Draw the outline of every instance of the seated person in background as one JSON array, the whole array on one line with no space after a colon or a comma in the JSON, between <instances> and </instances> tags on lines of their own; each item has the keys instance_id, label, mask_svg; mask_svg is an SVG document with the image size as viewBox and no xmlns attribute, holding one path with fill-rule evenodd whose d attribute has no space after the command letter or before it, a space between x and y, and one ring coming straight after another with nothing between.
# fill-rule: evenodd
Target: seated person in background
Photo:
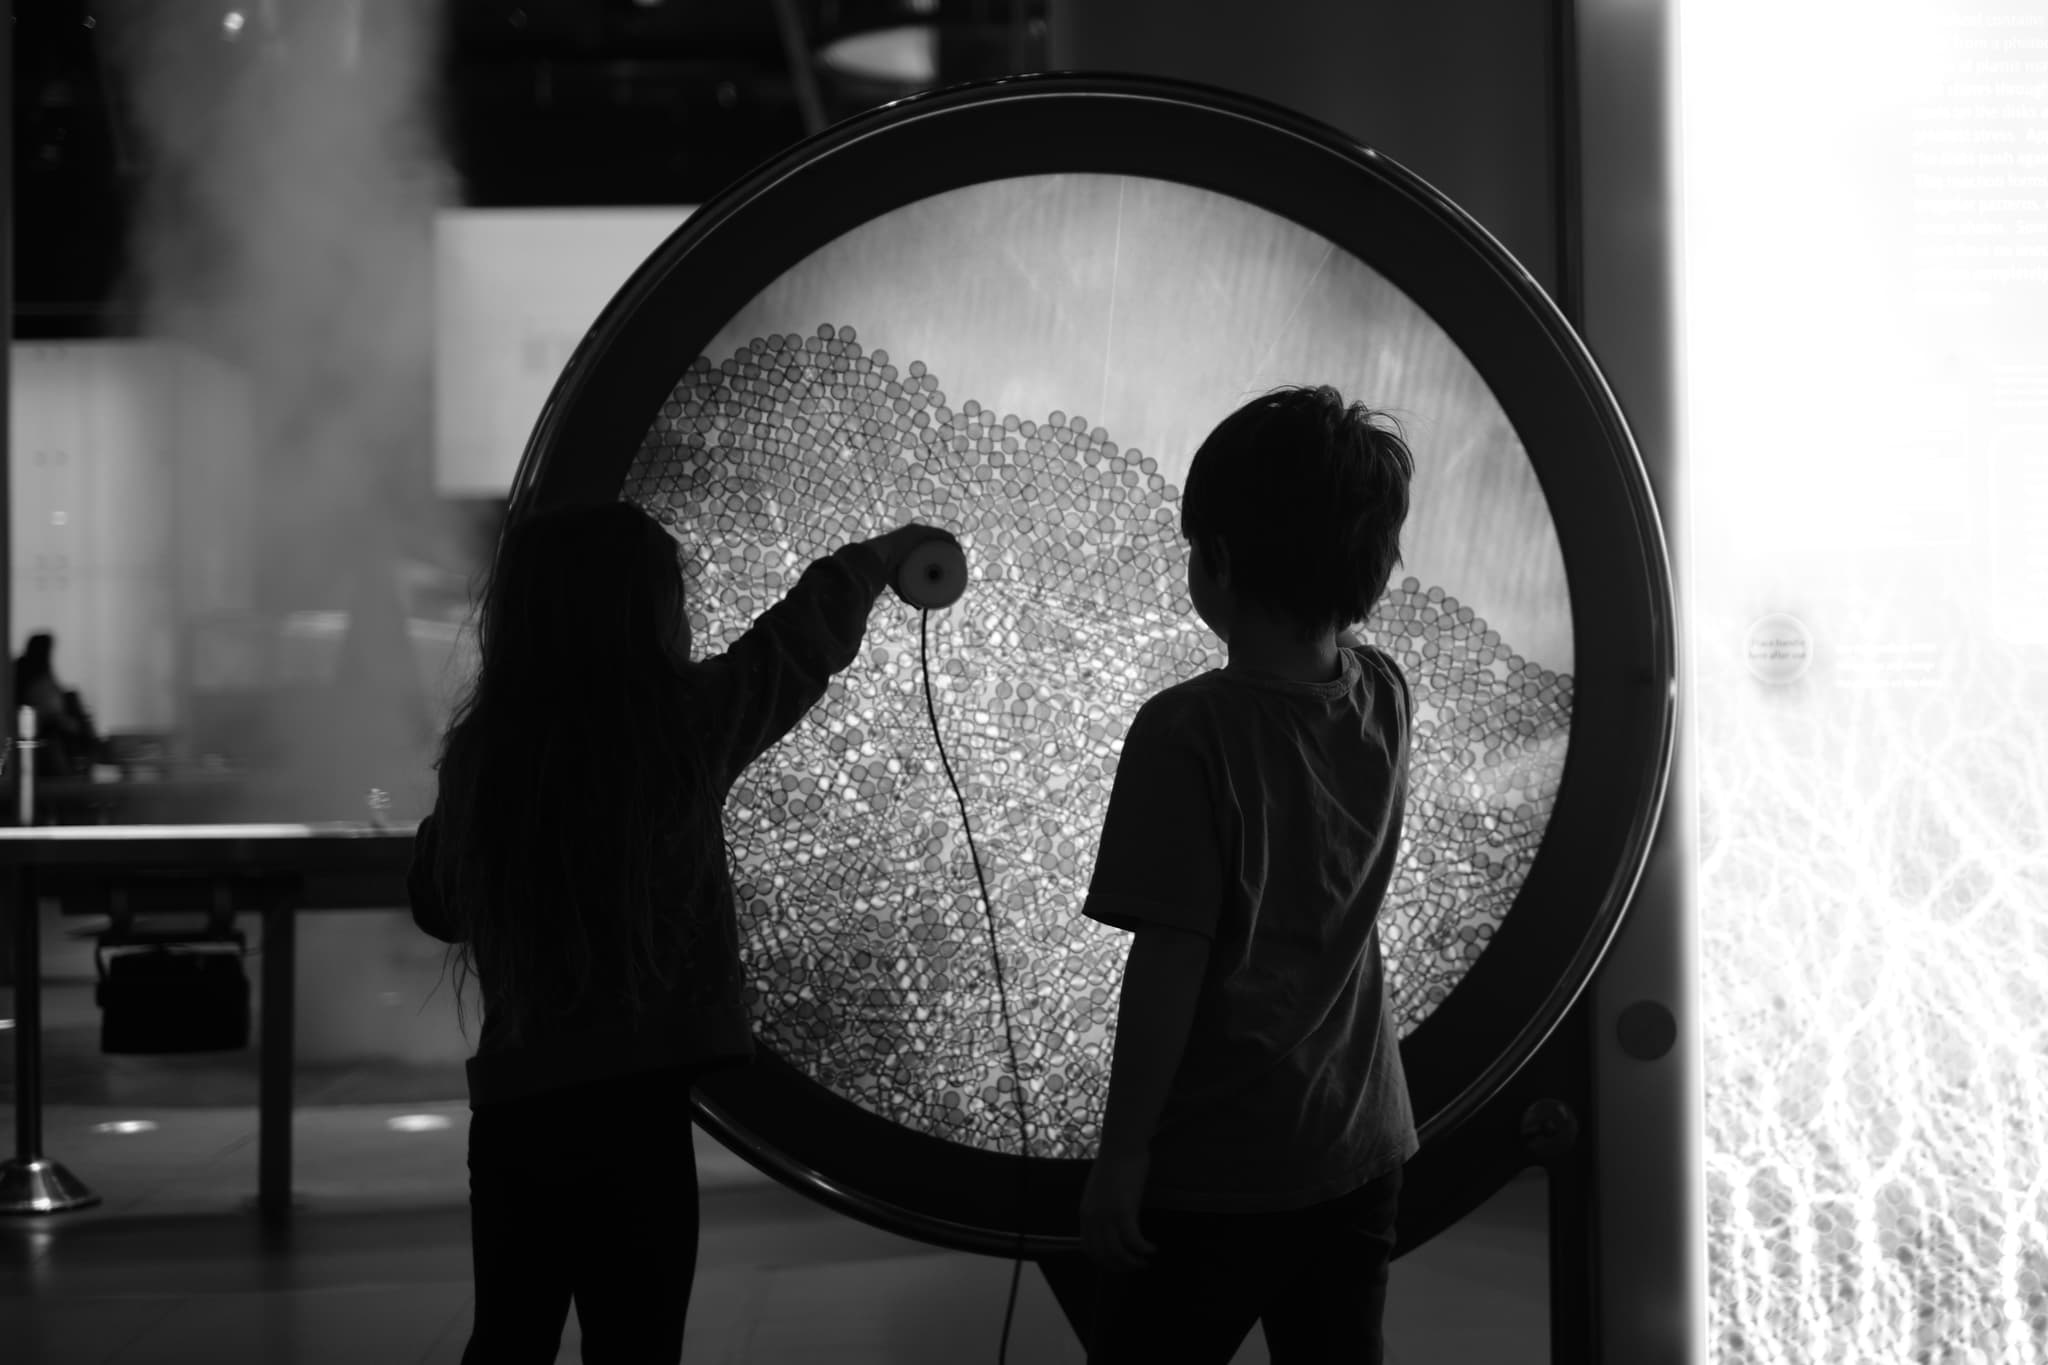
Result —
<instances>
[{"instance_id":1,"label":"seated person in background","mask_svg":"<svg viewBox=\"0 0 2048 1365\"><path fill-rule=\"evenodd\" d=\"M93 762L102 760L104 745L77 691L65 689L55 675L53 665L54 635L48 631L31 635L23 653L14 663L14 696L17 707L28 706L36 711L38 737L43 743L36 767L47 775L74 775L88 772Z\"/></svg>"}]
</instances>

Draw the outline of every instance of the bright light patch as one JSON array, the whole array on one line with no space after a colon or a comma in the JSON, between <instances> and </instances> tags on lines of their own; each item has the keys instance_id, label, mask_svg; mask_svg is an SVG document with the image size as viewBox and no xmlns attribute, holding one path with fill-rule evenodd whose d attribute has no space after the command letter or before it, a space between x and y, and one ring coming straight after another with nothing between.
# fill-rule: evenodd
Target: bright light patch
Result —
<instances>
[{"instance_id":1,"label":"bright light patch","mask_svg":"<svg viewBox=\"0 0 2048 1365\"><path fill-rule=\"evenodd\" d=\"M2038 112L2048 71L2048 13L2035 4L1855 5L1816 0L1723 0L1680 7L1685 361L1696 720L1712 1336L1708 1358L1731 1365L1993 1362L2030 1365L2048 1358L2048 685L2048 560L2033 549L2048 518L2048 329L2048 136Z\"/></svg>"},{"instance_id":2,"label":"bright light patch","mask_svg":"<svg viewBox=\"0 0 2048 1365\"><path fill-rule=\"evenodd\" d=\"M387 1128L399 1132L423 1132L445 1130L452 1126L452 1120L443 1114L410 1114L394 1116L386 1120Z\"/></svg>"},{"instance_id":3,"label":"bright light patch","mask_svg":"<svg viewBox=\"0 0 2048 1365\"><path fill-rule=\"evenodd\" d=\"M116 1135L131 1135L152 1132L158 1130L158 1124L149 1120L122 1120L98 1123L92 1126L92 1131L99 1134Z\"/></svg>"},{"instance_id":4,"label":"bright light patch","mask_svg":"<svg viewBox=\"0 0 2048 1365\"><path fill-rule=\"evenodd\" d=\"M820 54L820 61L828 67L856 76L911 85L929 84L938 78L938 40L936 30L927 25L907 25L853 34L830 43Z\"/></svg>"}]
</instances>

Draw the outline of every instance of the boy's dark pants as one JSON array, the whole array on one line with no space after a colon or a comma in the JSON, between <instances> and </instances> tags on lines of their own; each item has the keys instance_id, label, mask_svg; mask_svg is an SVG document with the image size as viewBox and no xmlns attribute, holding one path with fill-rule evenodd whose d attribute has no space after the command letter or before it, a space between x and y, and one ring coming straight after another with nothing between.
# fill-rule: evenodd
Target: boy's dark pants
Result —
<instances>
[{"instance_id":1,"label":"boy's dark pants","mask_svg":"<svg viewBox=\"0 0 2048 1365\"><path fill-rule=\"evenodd\" d=\"M1350 1194L1312 1207L1280 1213L1222 1214L1145 1209L1140 1228L1156 1249L1151 1265L1136 1273L1100 1275L1088 1365L1170 1361L1178 1365L1223 1364L1231 1359L1255 1322L1262 1321L1273 1365L1340 1362L1380 1365L1383 1354L1381 1328L1401 1177L1399 1168Z\"/></svg>"},{"instance_id":2,"label":"boy's dark pants","mask_svg":"<svg viewBox=\"0 0 2048 1365\"><path fill-rule=\"evenodd\" d=\"M475 1318L463 1365L508 1365L555 1360L572 1297L578 1314L584 1360L597 1364L679 1361L697 1251L700 1208L689 1111L689 1071L647 1072L473 1110L469 1143Z\"/></svg>"}]
</instances>

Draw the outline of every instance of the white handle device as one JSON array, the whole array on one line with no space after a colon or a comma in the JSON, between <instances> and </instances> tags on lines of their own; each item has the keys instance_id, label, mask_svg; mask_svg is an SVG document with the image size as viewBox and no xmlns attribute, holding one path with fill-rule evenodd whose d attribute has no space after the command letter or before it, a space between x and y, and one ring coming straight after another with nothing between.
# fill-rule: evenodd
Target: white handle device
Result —
<instances>
[{"instance_id":1,"label":"white handle device","mask_svg":"<svg viewBox=\"0 0 2048 1365\"><path fill-rule=\"evenodd\" d=\"M962 596L968 581L964 550L952 536L935 536L920 543L905 556L893 584L895 592L907 605L924 610L939 610L950 606Z\"/></svg>"}]
</instances>

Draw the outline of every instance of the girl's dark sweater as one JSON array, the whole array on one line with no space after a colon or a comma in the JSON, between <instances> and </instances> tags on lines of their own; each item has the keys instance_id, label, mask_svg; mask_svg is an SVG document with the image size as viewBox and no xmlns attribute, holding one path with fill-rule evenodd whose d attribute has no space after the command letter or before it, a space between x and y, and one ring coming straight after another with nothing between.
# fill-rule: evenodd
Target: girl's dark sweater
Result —
<instances>
[{"instance_id":1,"label":"girl's dark sweater","mask_svg":"<svg viewBox=\"0 0 2048 1365\"><path fill-rule=\"evenodd\" d=\"M677 913L703 916L694 951L670 973L677 986L635 1020L618 990L594 989L567 1018L532 1021L516 1046L492 1008L491 982L478 978L485 1012L477 1054L466 1063L472 1105L486 1105L643 1070L683 1066L708 1069L750 1061L754 1049L743 993L736 918L730 883L720 874L710 903L692 903L680 892L673 898ZM888 582L881 558L865 545L853 545L810 565L792 590L724 653L693 664L689 701L696 713L715 790L721 803L741 772L794 726L825 691L828 679L855 659L874 603ZM428 815L418 832L408 884L413 915L421 930L447 943L458 934L445 901L435 814ZM677 867L672 875L676 887L689 886L691 868ZM715 834L722 866L724 847L721 822Z\"/></svg>"}]
</instances>

